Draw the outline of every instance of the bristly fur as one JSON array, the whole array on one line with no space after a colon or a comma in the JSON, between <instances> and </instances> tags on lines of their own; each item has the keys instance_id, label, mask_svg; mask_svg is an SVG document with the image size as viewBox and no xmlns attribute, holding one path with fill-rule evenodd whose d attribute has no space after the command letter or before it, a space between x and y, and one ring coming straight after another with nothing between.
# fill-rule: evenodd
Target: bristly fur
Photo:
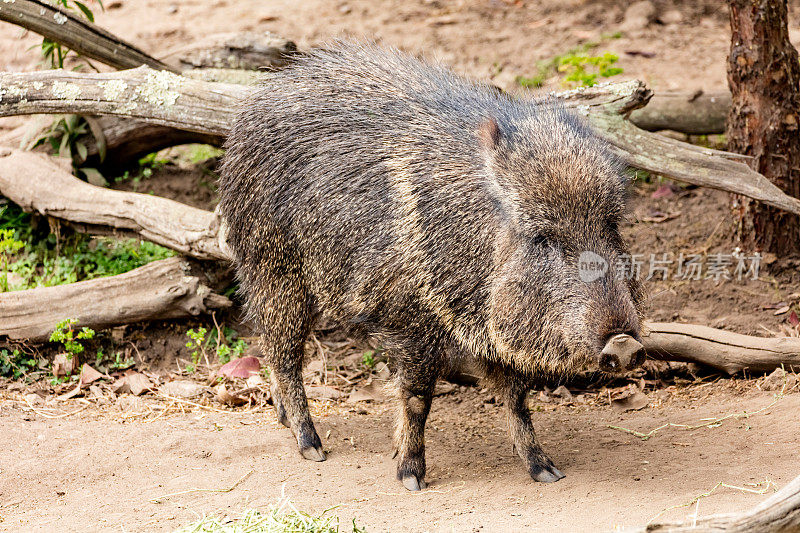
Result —
<instances>
[{"instance_id":1,"label":"bristly fur","mask_svg":"<svg viewBox=\"0 0 800 533\"><path fill-rule=\"evenodd\" d=\"M617 281L611 273L596 282L584 283L578 278L577 259L582 250L594 251L612 264L626 251L617 227L625 206L626 183L621 164L580 119L552 100L514 99L489 86L460 78L444 68L375 45L339 42L298 59L292 66L269 77L255 95L244 104L231 133L221 171L220 205L249 317L264 334L266 354L274 370L273 387L303 450L320 440L300 435L311 420L302 412L306 397L296 383L303 342L316 313L382 340L396 358L403 416L400 477L425 471L414 436L424 423L435 378L446 364L449 346L476 359L501 386L520 394L534 375L569 373L597 354L608 336L619 331L639 335L642 293L636 282Z\"/></svg>"}]
</instances>

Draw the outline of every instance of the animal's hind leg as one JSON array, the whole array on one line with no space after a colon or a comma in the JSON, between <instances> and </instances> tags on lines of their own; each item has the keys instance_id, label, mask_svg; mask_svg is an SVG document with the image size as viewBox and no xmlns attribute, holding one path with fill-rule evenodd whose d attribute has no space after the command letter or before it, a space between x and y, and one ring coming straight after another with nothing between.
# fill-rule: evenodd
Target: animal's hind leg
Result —
<instances>
[{"instance_id":1,"label":"animal's hind leg","mask_svg":"<svg viewBox=\"0 0 800 533\"><path fill-rule=\"evenodd\" d=\"M395 352L398 367L395 380L399 397L399 415L395 437L396 453L398 457L397 477L408 490L417 491L426 487L424 480L426 469L424 435L426 420L430 410L434 388L438 375L437 351L429 349L422 352Z\"/></svg>"},{"instance_id":2,"label":"animal's hind leg","mask_svg":"<svg viewBox=\"0 0 800 533\"><path fill-rule=\"evenodd\" d=\"M311 323L311 312L310 297L298 269L289 268L277 269L274 264L272 268L262 266L258 272L258 279L254 286L258 287L256 291L250 291L250 305L256 314L266 358L271 368L271 389L278 419L283 424L290 428L296 437L301 454L308 460L324 461L326 457L308 410L308 404L302 380L302 366L304 354L304 345Z\"/></svg>"}]
</instances>

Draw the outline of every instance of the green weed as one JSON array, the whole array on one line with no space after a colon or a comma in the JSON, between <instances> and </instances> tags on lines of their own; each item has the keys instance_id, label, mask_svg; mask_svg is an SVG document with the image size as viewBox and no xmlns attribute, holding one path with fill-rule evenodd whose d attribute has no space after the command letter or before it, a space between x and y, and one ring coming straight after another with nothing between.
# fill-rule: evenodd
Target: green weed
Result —
<instances>
[{"instance_id":1,"label":"green weed","mask_svg":"<svg viewBox=\"0 0 800 533\"><path fill-rule=\"evenodd\" d=\"M0 376L10 377L14 379L18 379L37 369L39 361L37 357L33 355L27 354L17 348L12 349L0 349Z\"/></svg>"},{"instance_id":2,"label":"green weed","mask_svg":"<svg viewBox=\"0 0 800 533\"><path fill-rule=\"evenodd\" d=\"M83 353L85 349L83 345L80 341L93 339L95 335L95 331L87 327L82 327L79 331L73 327L78 321L75 319L69 318L61 321L57 324L49 339L52 342L58 342L62 343L66 352L70 358L74 357L81 353Z\"/></svg>"},{"instance_id":3,"label":"green weed","mask_svg":"<svg viewBox=\"0 0 800 533\"><path fill-rule=\"evenodd\" d=\"M580 86L591 86L597 83L598 76L606 78L623 73L623 69L613 66L619 58L614 54L607 52L600 55L592 55L588 53L598 47L602 42L621 37L620 31L614 33L601 35L600 41L590 41L573 48L563 54L557 55L549 59L537 62L534 73L529 76L518 76L515 81L521 86L527 88L539 88L550 78L560 73L566 74L561 83L569 87Z\"/></svg>"}]
</instances>

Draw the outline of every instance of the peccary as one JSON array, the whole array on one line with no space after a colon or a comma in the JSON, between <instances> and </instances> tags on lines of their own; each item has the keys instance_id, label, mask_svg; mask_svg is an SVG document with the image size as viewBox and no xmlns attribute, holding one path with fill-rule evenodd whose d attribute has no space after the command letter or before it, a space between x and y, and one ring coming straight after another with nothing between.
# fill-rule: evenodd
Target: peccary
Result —
<instances>
[{"instance_id":1,"label":"peccary","mask_svg":"<svg viewBox=\"0 0 800 533\"><path fill-rule=\"evenodd\" d=\"M242 108L228 140L220 178L220 210L249 318L257 326L271 370L272 393L279 421L292 429L304 458L320 462L327 458L310 417L301 376L304 342L316 318L323 317L380 340L394 362L400 414L396 434L397 476L408 490L425 488L424 429L436 381L458 353L478 363L506 406L514 447L534 480L553 483L564 476L537 444L526 401L531 384L542 376L563 376L594 360L612 370L635 365L644 354L639 339L643 295L635 279L618 279L608 267L594 280L581 280L578 262L583 252L611 266L627 251L617 227L624 214L627 182L621 164L580 119L553 100L514 99L487 85L466 80L439 66L372 44L340 42L311 52L288 68L270 76Z\"/></svg>"}]
</instances>

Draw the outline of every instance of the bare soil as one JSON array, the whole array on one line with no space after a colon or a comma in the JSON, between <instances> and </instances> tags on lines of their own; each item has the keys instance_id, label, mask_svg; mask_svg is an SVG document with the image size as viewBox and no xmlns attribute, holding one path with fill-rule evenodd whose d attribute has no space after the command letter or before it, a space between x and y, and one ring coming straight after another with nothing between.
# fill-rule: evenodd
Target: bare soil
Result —
<instances>
[{"instance_id":1,"label":"bare soil","mask_svg":"<svg viewBox=\"0 0 800 533\"><path fill-rule=\"evenodd\" d=\"M531 483L511 449L500 404L479 387L459 387L435 400L427 432L430 490L409 494L394 480L391 441L393 418L391 403L383 399L352 404L342 400L312 400L312 408L330 460L319 464L301 460L289 431L277 424L263 392L254 405L229 409L204 396L192 405L155 396L106 395L101 399L55 400L66 388L0 383L0 531L101 530L138 531L171 530L209 512L233 515L245 506L264 508L284 494L306 512L320 512L335 505L344 525L353 517L371 531L596 531L644 524L662 510L659 520L676 520L751 507L766 496L721 486L694 505L681 507L722 482L755 491L766 480L779 487L796 476L799 396L796 388L776 401L774 391L762 391L763 379L730 379L701 373L695 381L649 373L643 383L636 377L586 390L568 383L576 397L570 403L544 392L531 399L538 435L567 478L554 485ZM107 11L97 13L97 23L155 54L218 31L273 31L307 47L337 36L370 37L411 52L440 59L461 73L515 90L515 76L533 74L535 63L590 40L602 42L597 50L619 53L624 78L641 78L656 90L721 90L726 87L725 68L729 32L724 2L654 1L661 20L612 40L603 36L619 29L626 4L602 0L462 0L451 2L437 0L171 1L106 0ZM797 334L782 307L797 308L800 299L798 258L765 258L759 281L647 281L652 320L692 322L763 336ZM636 184L626 236L635 254L731 253L737 243L727 195L716 191L677 188L669 198L651 198L662 182ZM184 332L198 321L127 326L115 338L120 350L135 360L137 369L169 381L187 358ZM134 186L141 191L167 196L200 207L214 206L213 181L208 171L173 161ZM0 69L16 71L37 68L37 36L0 23ZM616 413L608 401L627 383L642 383L650 404L640 411ZM733 413L756 412L751 418L733 418L695 430L664 428L645 441L609 425L647 432L668 422L694 425ZM800 45L800 2L791 1L790 37ZM216 318L248 333L234 312ZM0 119L0 130L21 124L23 118ZM668 11L679 11L682 20L666 23ZM246 475L231 492L184 491L229 488ZM555 78L543 90L561 88ZM319 372L310 372L309 381L320 381Z\"/></svg>"}]
</instances>

